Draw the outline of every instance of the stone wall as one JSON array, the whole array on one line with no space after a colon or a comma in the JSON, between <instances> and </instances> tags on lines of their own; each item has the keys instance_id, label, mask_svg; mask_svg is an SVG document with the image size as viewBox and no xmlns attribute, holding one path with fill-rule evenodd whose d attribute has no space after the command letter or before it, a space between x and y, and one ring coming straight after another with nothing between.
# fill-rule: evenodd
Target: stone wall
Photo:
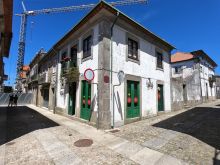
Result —
<instances>
[{"instance_id":1,"label":"stone wall","mask_svg":"<svg viewBox=\"0 0 220 165\"><path fill-rule=\"evenodd\" d=\"M201 90L201 83L200 79L199 70L195 70L190 73L192 74L185 75L183 79L182 77L176 78L172 78L172 83L171 81L172 87L172 110L177 110L182 109L185 107L189 107L197 105L201 103L202 103ZM184 92L184 86L185 88L185 93ZM184 98L184 93L185 95L185 97Z\"/></svg>"}]
</instances>

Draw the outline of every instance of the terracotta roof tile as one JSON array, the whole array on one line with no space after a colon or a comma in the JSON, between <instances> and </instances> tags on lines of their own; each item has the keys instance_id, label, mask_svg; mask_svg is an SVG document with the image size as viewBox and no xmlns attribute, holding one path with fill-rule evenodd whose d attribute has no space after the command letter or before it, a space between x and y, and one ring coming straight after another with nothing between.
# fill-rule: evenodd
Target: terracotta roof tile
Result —
<instances>
[{"instance_id":1,"label":"terracotta roof tile","mask_svg":"<svg viewBox=\"0 0 220 165\"><path fill-rule=\"evenodd\" d=\"M172 62L177 62L193 59L194 57L194 55L190 53L178 52L174 54L171 56L171 62L174 63Z\"/></svg>"}]
</instances>

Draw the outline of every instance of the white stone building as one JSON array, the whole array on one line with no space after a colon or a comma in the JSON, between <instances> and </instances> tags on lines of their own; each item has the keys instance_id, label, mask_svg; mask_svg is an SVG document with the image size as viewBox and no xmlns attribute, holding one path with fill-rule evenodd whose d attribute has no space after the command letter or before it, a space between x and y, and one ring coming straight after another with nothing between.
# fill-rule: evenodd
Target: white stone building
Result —
<instances>
[{"instance_id":1,"label":"white stone building","mask_svg":"<svg viewBox=\"0 0 220 165\"><path fill-rule=\"evenodd\" d=\"M203 50L193 51L194 52L186 53L178 52L171 56L172 68L172 91L173 109L181 109L184 105L189 106L212 100L216 98L216 93L214 77L215 73L215 69L217 65Z\"/></svg>"},{"instance_id":2,"label":"white stone building","mask_svg":"<svg viewBox=\"0 0 220 165\"><path fill-rule=\"evenodd\" d=\"M170 52L174 47L137 23L119 11L109 5L102 1L61 39L54 45L48 53L56 52L59 57L57 68L57 75L55 89L55 112L65 115L76 117L94 124L99 128L104 129L115 127L147 117L155 115L159 112L167 112L171 111L171 88L170 83L171 79ZM78 67L80 75L78 82L68 82L65 78L65 70L72 67ZM84 79L83 73L88 68L94 70L95 76L94 80L89 83ZM114 86L119 84L117 76L119 71L125 72L125 78L120 86Z\"/></svg>"}]
</instances>

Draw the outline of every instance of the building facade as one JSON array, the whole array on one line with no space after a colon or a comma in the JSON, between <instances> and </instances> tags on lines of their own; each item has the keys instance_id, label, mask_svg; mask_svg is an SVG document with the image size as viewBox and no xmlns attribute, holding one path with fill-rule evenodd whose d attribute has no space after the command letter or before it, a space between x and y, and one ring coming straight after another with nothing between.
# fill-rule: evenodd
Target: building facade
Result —
<instances>
[{"instance_id":1,"label":"building facade","mask_svg":"<svg viewBox=\"0 0 220 165\"><path fill-rule=\"evenodd\" d=\"M13 6L13 0L0 0L0 92L4 91L3 90L3 82L7 80L8 80L8 75L5 74L4 69L4 64L3 59L4 57L8 58L9 56L10 49L12 36L12 24Z\"/></svg>"},{"instance_id":2,"label":"building facade","mask_svg":"<svg viewBox=\"0 0 220 165\"><path fill-rule=\"evenodd\" d=\"M34 58L30 63L29 66L30 70L27 78L28 89L28 93L32 93L33 94L32 103L32 104L37 105L38 105L38 66L41 59L45 56L46 52L42 49L40 50L39 50L36 54Z\"/></svg>"},{"instance_id":3,"label":"building facade","mask_svg":"<svg viewBox=\"0 0 220 165\"><path fill-rule=\"evenodd\" d=\"M37 98L38 100L38 104L36 104L40 107L43 107L49 110L54 110L55 100L55 90L56 76L57 60L57 56L53 51L44 55L40 60L38 64L38 90L37 94L38 94Z\"/></svg>"},{"instance_id":4,"label":"building facade","mask_svg":"<svg viewBox=\"0 0 220 165\"><path fill-rule=\"evenodd\" d=\"M172 105L173 109L181 109L185 106L192 106L204 102L210 101L216 99L215 81L214 77L215 73L215 69L217 65L204 51L200 50L187 53L178 52L171 56L172 68Z\"/></svg>"},{"instance_id":5,"label":"building facade","mask_svg":"<svg viewBox=\"0 0 220 165\"><path fill-rule=\"evenodd\" d=\"M54 52L58 59L53 68L56 68L56 78L54 88L54 111L57 113L78 118L83 121L87 121L101 129L107 129L120 126L147 117L155 115L161 112L167 112L171 111L171 88L170 84L171 78L170 52L174 47L146 29L119 11L102 1L96 7L62 38L57 42L45 56L49 56L50 53ZM50 100L50 83L42 84L48 81L44 80L41 84L38 77L38 96L45 96L46 100ZM42 67L38 67L39 75L49 74L49 67L47 63L51 58L39 63ZM95 76L91 82L86 81L83 75L87 68L91 68L94 72ZM119 86L119 81L117 76L120 71L124 71L124 77L123 81ZM42 89L44 94L39 94ZM44 90L42 86L46 86Z\"/></svg>"},{"instance_id":6,"label":"building facade","mask_svg":"<svg viewBox=\"0 0 220 165\"><path fill-rule=\"evenodd\" d=\"M20 81L22 81L21 88L22 93L28 93L28 81L27 80L29 79L27 79L29 75L30 71L30 70L29 66L26 65L22 67L22 71L20 72L20 76L22 80Z\"/></svg>"},{"instance_id":7,"label":"building facade","mask_svg":"<svg viewBox=\"0 0 220 165\"><path fill-rule=\"evenodd\" d=\"M219 99L220 99L220 76L218 75L215 76L216 86L216 98Z\"/></svg>"}]
</instances>

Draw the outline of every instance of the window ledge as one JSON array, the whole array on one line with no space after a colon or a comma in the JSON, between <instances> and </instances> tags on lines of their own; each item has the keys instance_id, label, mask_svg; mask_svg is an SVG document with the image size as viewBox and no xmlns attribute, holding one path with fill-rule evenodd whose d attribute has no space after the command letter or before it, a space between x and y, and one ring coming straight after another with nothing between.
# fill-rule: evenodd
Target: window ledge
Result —
<instances>
[{"instance_id":1,"label":"window ledge","mask_svg":"<svg viewBox=\"0 0 220 165\"><path fill-rule=\"evenodd\" d=\"M161 68L157 67L156 70L163 71L164 71L164 68Z\"/></svg>"},{"instance_id":2,"label":"window ledge","mask_svg":"<svg viewBox=\"0 0 220 165\"><path fill-rule=\"evenodd\" d=\"M136 64L140 65L140 60L130 59L132 58L127 57L127 58L126 62L130 61L131 62L138 63Z\"/></svg>"},{"instance_id":3,"label":"window ledge","mask_svg":"<svg viewBox=\"0 0 220 165\"><path fill-rule=\"evenodd\" d=\"M92 55L89 56L81 59L81 63L82 63L86 61L91 60L93 59Z\"/></svg>"}]
</instances>

